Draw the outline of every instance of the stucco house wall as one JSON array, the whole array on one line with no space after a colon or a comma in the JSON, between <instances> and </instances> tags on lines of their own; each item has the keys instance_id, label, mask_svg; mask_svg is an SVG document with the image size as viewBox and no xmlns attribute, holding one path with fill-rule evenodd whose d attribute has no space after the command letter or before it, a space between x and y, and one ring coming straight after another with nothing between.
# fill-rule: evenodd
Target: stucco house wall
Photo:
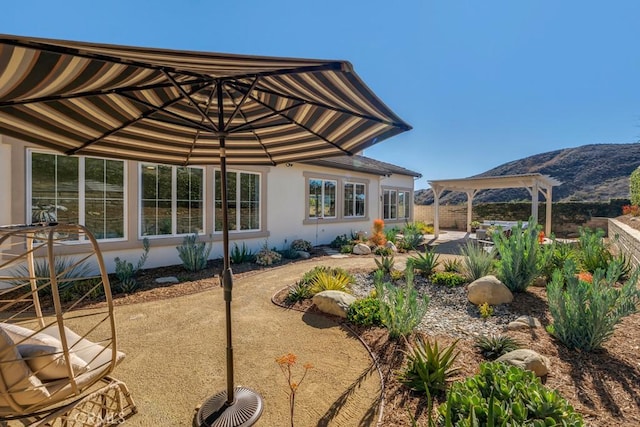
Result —
<instances>
[{"instance_id":1,"label":"stucco house wall","mask_svg":"<svg viewBox=\"0 0 640 427\"><path fill-rule=\"evenodd\" d=\"M386 187L410 192L410 207L409 220L413 219L413 185L415 177L420 174L379 162L400 173L374 172L377 165L374 161L366 171L299 163L275 166L241 167L229 167L230 171L256 172L261 174L261 231L230 233L231 246L244 243L253 251L257 251L267 242L269 246L281 249L296 239L305 239L316 245L328 244L338 235L358 231L370 231L374 219L382 217L382 192ZM3 201L0 205L0 224L21 224L29 222L28 207L29 180L27 176L28 150L40 148L7 136L0 135L0 192L3 196ZM339 213L343 208L341 198L341 183L346 182L366 183L366 201L365 216L360 218L314 219L307 218L309 178L335 179L338 183L336 209ZM142 252L142 239L139 222L140 214L140 167L138 162L125 162L125 238L116 240L99 242L108 271L112 272L115 268L114 257L119 257L135 263ZM200 240L213 242L210 258L220 258L223 250L220 233L213 233L214 201L213 179L215 168L207 165L204 169L204 229L200 236ZM150 236L150 252L145 268L181 264L176 247L182 243L184 236ZM83 243L64 248L61 254L83 253ZM390 225L404 223L406 219L385 222Z\"/></svg>"}]
</instances>

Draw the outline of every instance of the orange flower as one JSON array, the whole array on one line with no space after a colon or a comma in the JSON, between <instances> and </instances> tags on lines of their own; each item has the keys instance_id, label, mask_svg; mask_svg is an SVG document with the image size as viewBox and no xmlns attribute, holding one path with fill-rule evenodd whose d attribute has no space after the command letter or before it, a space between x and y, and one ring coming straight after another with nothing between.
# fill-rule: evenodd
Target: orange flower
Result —
<instances>
[{"instance_id":1,"label":"orange flower","mask_svg":"<svg viewBox=\"0 0 640 427\"><path fill-rule=\"evenodd\" d=\"M587 272L581 272L576 275L579 280L584 282L591 283L592 283L593 279L593 277L591 273Z\"/></svg>"},{"instance_id":2,"label":"orange flower","mask_svg":"<svg viewBox=\"0 0 640 427\"><path fill-rule=\"evenodd\" d=\"M544 231L540 231L538 235L538 241L541 245L543 243L545 238L545 234Z\"/></svg>"}]
</instances>

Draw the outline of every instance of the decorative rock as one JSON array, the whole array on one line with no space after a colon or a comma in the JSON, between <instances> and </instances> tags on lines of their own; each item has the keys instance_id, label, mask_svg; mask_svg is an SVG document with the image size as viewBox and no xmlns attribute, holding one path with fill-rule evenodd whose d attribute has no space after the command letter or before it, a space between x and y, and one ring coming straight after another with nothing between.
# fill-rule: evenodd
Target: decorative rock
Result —
<instances>
[{"instance_id":1,"label":"decorative rock","mask_svg":"<svg viewBox=\"0 0 640 427\"><path fill-rule=\"evenodd\" d=\"M309 259L310 257L310 253L305 251L297 251L299 258L304 259Z\"/></svg>"},{"instance_id":2,"label":"decorative rock","mask_svg":"<svg viewBox=\"0 0 640 427\"><path fill-rule=\"evenodd\" d=\"M546 287L547 283L544 277L538 277L532 282L532 286L537 287Z\"/></svg>"},{"instance_id":3,"label":"decorative rock","mask_svg":"<svg viewBox=\"0 0 640 427\"><path fill-rule=\"evenodd\" d=\"M340 291L329 290L320 292L313 296L312 300L319 310L325 313L338 316L343 318L347 318L347 312L350 305L356 301L356 299L353 295Z\"/></svg>"},{"instance_id":4,"label":"decorative rock","mask_svg":"<svg viewBox=\"0 0 640 427\"><path fill-rule=\"evenodd\" d=\"M367 255L371 254L371 250L368 245L367 245L363 243L359 243L354 246L352 253L358 255Z\"/></svg>"},{"instance_id":5,"label":"decorative rock","mask_svg":"<svg viewBox=\"0 0 640 427\"><path fill-rule=\"evenodd\" d=\"M396 246L393 242L389 241L387 241L385 245L385 247L390 249L395 253L399 252Z\"/></svg>"},{"instance_id":6,"label":"decorative rock","mask_svg":"<svg viewBox=\"0 0 640 427\"><path fill-rule=\"evenodd\" d=\"M471 283L468 287L468 297L469 301L476 305L480 305L486 303L493 306L498 304L511 303L513 300L513 295L507 287L494 276L489 275L480 278Z\"/></svg>"},{"instance_id":7,"label":"decorative rock","mask_svg":"<svg viewBox=\"0 0 640 427\"><path fill-rule=\"evenodd\" d=\"M539 354L533 350L527 349L518 349L505 354L496 359L497 362L503 362L534 372L538 377L542 377L548 374L550 366L550 362L548 358Z\"/></svg>"},{"instance_id":8,"label":"decorative rock","mask_svg":"<svg viewBox=\"0 0 640 427\"><path fill-rule=\"evenodd\" d=\"M175 283L179 283L179 279L173 276L169 276L165 277L156 278L154 283L163 284L168 284Z\"/></svg>"},{"instance_id":9,"label":"decorative rock","mask_svg":"<svg viewBox=\"0 0 640 427\"><path fill-rule=\"evenodd\" d=\"M540 321L536 318L528 315L519 316L515 321L511 322L507 325L507 330L518 330L538 328L542 326Z\"/></svg>"}]
</instances>

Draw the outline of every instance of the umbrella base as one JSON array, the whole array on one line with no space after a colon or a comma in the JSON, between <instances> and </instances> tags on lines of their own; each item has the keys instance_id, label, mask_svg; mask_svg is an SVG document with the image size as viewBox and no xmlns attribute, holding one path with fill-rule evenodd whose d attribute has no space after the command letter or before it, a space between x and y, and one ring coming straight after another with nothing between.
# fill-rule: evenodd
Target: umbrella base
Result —
<instances>
[{"instance_id":1,"label":"umbrella base","mask_svg":"<svg viewBox=\"0 0 640 427\"><path fill-rule=\"evenodd\" d=\"M227 404L227 394L226 390L218 393L212 396L203 403L196 416L196 424L200 427L229 427L252 426L260 418L263 408L263 401L260 395L256 392L250 389L243 387L236 387L234 393L235 398L232 404Z\"/></svg>"}]
</instances>

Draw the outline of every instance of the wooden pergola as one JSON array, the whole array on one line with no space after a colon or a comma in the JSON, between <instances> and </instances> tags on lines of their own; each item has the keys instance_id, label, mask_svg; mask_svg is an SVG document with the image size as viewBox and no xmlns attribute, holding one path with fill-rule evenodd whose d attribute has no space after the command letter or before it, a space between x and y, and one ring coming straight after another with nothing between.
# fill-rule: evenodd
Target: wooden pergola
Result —
<instances>
[{"instance_id":1,"label":"wooden pergola","mask_svg":"<svg viewBox=\"0 0 640 427\"><path fill-rule=\"evenodd\" d=\"M552 187L563 184L550 176L537 173L528 174L454 179L429 181L434 194L434 232L437 239L439 235L439 200L444 191L457 191L467 193L467 232L471 232L472 208L473 200L477 193L483 190L490 189L517 188L526 188L532 196L532 217L537 223L538 215L539 193L542 193L547 202L545 210L546 217L545 226L545 234L551 235Z\"/></svg>"}]
</instances>

